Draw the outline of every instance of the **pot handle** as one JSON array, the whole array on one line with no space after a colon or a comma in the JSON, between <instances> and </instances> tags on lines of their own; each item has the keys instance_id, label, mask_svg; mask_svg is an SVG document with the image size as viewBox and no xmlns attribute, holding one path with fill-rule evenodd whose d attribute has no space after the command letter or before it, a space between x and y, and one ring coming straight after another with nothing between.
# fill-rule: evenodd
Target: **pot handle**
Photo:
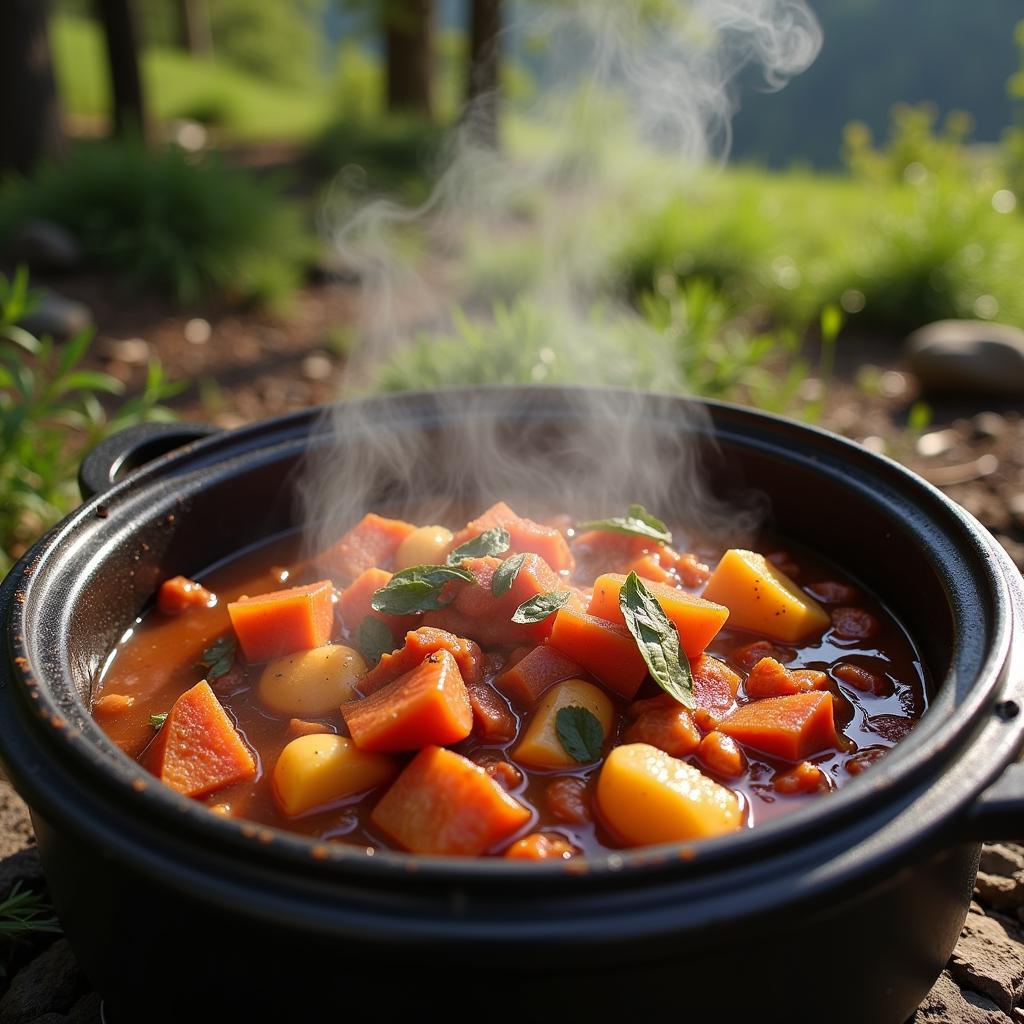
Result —
<instances>
[{"instance_id":1,"label":"pot handle","mask_svg":"<svg viewBox=\"0 0 1024 1024\"><path fill-rule=\"evenodd\" d=\"M1018 762L1009 765L995 782L977 798L967 816L966 831L969 838L986 841L1024 839L1024 763Z\"/></svg>"},{"instance_id":2,"label":"pot handle","mask_svg":"<svg viewBox=\"0 0 1024 1024\"><path fill-rule=\"evenodd\" d=\"M107 490L127 473L162 455L190 442L198 440L217 432L219 428L199 423L179 423L154 422L135 425L114 433L95 446L84 458L79 468L78 483L83 501Z\"/></svg>"}]
</instances>

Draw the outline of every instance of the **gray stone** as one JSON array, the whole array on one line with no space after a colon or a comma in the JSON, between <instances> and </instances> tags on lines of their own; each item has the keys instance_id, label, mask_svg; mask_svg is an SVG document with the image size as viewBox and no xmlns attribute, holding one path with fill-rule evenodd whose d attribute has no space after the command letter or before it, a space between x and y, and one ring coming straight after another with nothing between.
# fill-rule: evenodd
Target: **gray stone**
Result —
<instances>
[{"instance_id":1,"label":"gray stone","mask_svg":"<svg viewBox=\"0 0 1024 1024\"><path fill-rule=\"evenodd\" d=\"M91 327L93 323L92 314L88 307L81 303L64 297L52 292L44 292L35 307L19 322L22 328L39 337L48 335L57 341L64 341Z\"/></svg>"},{"instance_id":2,"label":"gray stone","mask_svg":"<svg viewBox=\"0 0 1024 1024\"><path fill-rule=\"evenodd\" d=\"M911 368L926 392L936 393L984 394L1018 397L1024 396L1024 331L1008 325L966 320L943 320L928 325L909 335L906 345Z\"/></svg>"},{"instance_id":3,"label":"gray stone","mask_svg":"<svg viewBox=\"0 0 1024 1024\"><path fill-rule=\"evenodd\" d=\"M81 263L82 255L80 246L74 235L62 225L47 220L34 220L25 223L16 233L9 247L9 256L13 262L25 263L34 271L59 271L73 269Z\"/></svg>"},{"instance_id":4,"label":"gray stone","mask_svg":"<svg viewBox=\"0 0 1024 1024\"><path fill-rule=\"evenodd\" d=\"M73 1006L86 986L84 977L66 940L60 939L15 975L7 992L0 1001L0 1024L28 1024L44 1014L65 1012Z\"/></svg>"},{"instance_id":5,"label":"gray stone","mask_svg":"<svg viewBox=\"0 0 1024 1024\"><path fill-rule=\"evenodd\" d=\"M1024 873L1017 872L1009 876L979 872L975 884L976 895L983 904L997 911L1011 912L1024 905Z\"/></svg>"},{"instance_id":6,"label":"gray stone","mask_svg":"<svg viewBox=\"0 0 1024 1024\"><path fill-rule=\"evenodd\" d=\"M910 1024L976 1024L1005 1024L1007 1018L996 1005L972 993L973 999L968 999L948 973L944 972L940 977L918 1009Z\"/></svg>"},{"instance_id":7,"label":"gray stone","mask_svg":"<svg viewBox=\"0 0 1024 1024\"><path fill-rule=\"evenodd\" d=\"M988 997L1006 1014L1010 1013L1024 991L1024 947L1014 942L998 920L972 912L967 917L959 942L949 962L948 969L952 977L959 985Z\"/></svg>"}]
</instances>

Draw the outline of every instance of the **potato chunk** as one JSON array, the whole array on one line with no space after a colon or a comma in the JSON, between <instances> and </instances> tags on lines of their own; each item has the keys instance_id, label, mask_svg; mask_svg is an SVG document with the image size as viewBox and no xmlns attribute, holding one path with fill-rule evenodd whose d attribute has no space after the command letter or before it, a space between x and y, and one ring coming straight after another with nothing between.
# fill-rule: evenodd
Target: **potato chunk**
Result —
<instances>
[{"instance_id":1,"label":"potato chunk","mask_svg":"<svg viewBox=\"0 0 1024 1024\"><path fill-rule=\"evenodd\" d=\"M514 759L532 767L548 769L575 767L578 763L564 748L557 734L556 719L560 709L572 706L582 707L591 712L599 720L606 738L611 728L614 717L614 708L608 696L596 686L581 679L569 679L555 685L548 691L532 716L522 738L512 754Z\"/></svg>"},{"instance_id":2,"label":"potato chunk","mask_svg":"<svg viewBox=\"0 0 1024 1024\"><path fill-rule=\"evenodd\" d=\"M292 817L347 797L366 792L387 781L396 774L399 766L396 760L388 756L360 751L349 739L326 733L302 736L288 743L282 751L274 767L272 778L273 795L282 812Z\"/></svg>"},{"instance_id":3,"label":"potato chunk","mask_svg":"<svg viewBox=\"0 0 1024 1024\"><path fill-rule=\"evenodd\" d=\"M341 704L353 698L355 684L367 672L367 666L358 651L343 645L326 645L276 659L267 664L259 680L258 695L262 703L271 711L277 714L297 717L310 716L317 717L337 710Z\"/></svg>"},{"instance_id":4,"label":"potato chunk","mask_svg":"<svg viewBox=\"0 0 1024 1024\"><path fill-rule=\"evenodd\" d=\"M798 642L813 635L822 633L830 624L830 617L821 606L792 580L758 553L740 549L730 549L723 556L705 588L704 597L729 608L729 627L744 629L785 642Z\"/></svg>"},{"instance_id":5,"label":"potato chunk","mask_svg":"<svg viewBox=\"0 0 1024 1024\"><path fill-rule=\"evenodd\" d=\"M618 746L610 753L601 769L597 789L597 803L605 820L623 841L631 845L643 845L712 837L741 828L743 816L737 796L690 765L646 744L635 743Z\"/></svg>"},{"instance_id":6,"label":"potato chunk","mask_svg":"<svg viewBox=\"0 0 1024 1024\"><path fill-rule=\"evenodd\" d=\"M417 528L402 541L395 552L394 561L395 570L399 571L413 566L442 564L454 538L452 532L443 526L430 525Z\"/></svg>"}]
</instances>

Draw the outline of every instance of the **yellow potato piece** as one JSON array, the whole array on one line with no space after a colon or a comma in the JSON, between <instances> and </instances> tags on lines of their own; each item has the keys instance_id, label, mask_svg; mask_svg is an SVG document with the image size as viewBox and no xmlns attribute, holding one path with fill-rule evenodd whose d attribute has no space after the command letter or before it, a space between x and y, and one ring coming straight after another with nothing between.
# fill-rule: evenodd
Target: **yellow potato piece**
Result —
<instances>
[{"instance_id":1,"label":"yellow potato piece","mask_svg":"<svg viewBox=\"0 0 1024 1024\"><path fill-rule=\"evenodd\" d=\"M612 750L601 769L597 789L597 802L602 816L623 841L636 846L713 837L741 828L743 817L739 800L734 793L707 777L691 765L647 744L636 743L619 746Z\"/></svg>"},{"instance_id":2,"label":"yellow potato piece","mask_svg":"<svg viewBox=\"0 0 1024 1024\"><path fill-rule=\"evenodd\" d=\"M272 712L296 717L319 716L338 710L341 704L353 698L355 685L368 668L358 651L343 645L326 645L275 659L266 665L260 678L257 691L260 701Z\"/></svg>"},{"instance_id":3,"label":"yellow potato piece","mask_svg":"<svg viewBox=\"0 0 1024 1024\"><path fill-rule=\"evenodd\" d=\"M518 745L513 752L513 759L531 767L544 768L576 767L579 763L565 749L557 735L556 716L561 708L572 706L582 707L594 714L607 738L613 722L614 710L612 702L603 690L585 680L574 678L557 684L548 691L534 713Z\"/></svg>"},{"instance_id":4,"label":"yellow potato piece","mask_svg":"<svg viewBox=\"0 0 1024 1024\"><path fill-rule=\"evenodd\" d=\"M784 642L798 642L813 635L822 633L830 624L829 614L792 580L773 565L762 554L740 549L730 549L725 554L706 585L703 595L705 599L724 605L729 609L728 626L751 631Z\"/></svg>"},{"instance_id":5,"label":"yellow potato piece","mask_svg":"<svg viewBox=\"0 0 1024 1024\"><path fill-rule=\"evenodd\" d=\"M453 532L442 526L430 525L418 528L408 535L400 544L395 554L394 565L396 571L418 565L442 564L453 539Z\"/></svg>"},{"instance_id":6,"label":"yellow potato piece","mask_svg":"<svg viewBox=\"0 0 1024 1024\"><path fill-rule=\"evenodd\" d=\"M286 815L295 816L347 797L366 792L389 780L398 771L398 762L390 756L359 751L349 739L331 734L315 734L300 737L287 744L278 758L272 774L272 789L276 803Z\"/></svg>"}]
</instances>

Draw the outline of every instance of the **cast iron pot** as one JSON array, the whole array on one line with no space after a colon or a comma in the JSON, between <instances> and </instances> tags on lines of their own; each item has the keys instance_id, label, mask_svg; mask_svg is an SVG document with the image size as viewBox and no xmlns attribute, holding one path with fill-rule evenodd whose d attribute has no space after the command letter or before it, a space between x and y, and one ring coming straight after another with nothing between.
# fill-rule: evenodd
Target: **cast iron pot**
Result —
<instances>
[{"instance_id":1,"label":"cast iron pot","mask_svg":"<svg viewBox=\"0 0 1024 1024\"><path fill-rule=\"evenodd\" d=\"M296 523L291 483L307 448L321 444L316 410L184 444L176 432L133 435L107 446L83 466L85 482L100 487L152 455L156 457L87 501L22 559L0 590L6 650L0 666L0 743L4 767L30 805L54 905L84 969L106 999L110 1021L266 1019L273 1012L295 1021L317 1011L386 1021L424 1012L514 1020L599 1020L704 1010L729 1020L897 1023L906 1020L934 982L956 942L971 896L981 840L1024 834L1024 777L1017 759L1024 737L1024 590L1011 562L977 523L933 488L892 462L824 432L742 409L707 403L708 418L695 423L681 399L649 396L632 409L657 445L691 434L719 494L752 487L770 496L771 528L814 547L882 597L914 636L934 684L930 711L893 753L829 798L745 834L559 865L416 858L312 842L214 815L161 786L112 745L87 713L90 684L112 647L146 606L161 578L200 570ZM478 392L371 399L343 444L368 444L374 432L436 441L439 489L462 441L475 435L488 404ZM573 391L524 388L503 404L503 443L513 450L526 436L556 438L596 408Z\"/></svg>"}]
</instances>

